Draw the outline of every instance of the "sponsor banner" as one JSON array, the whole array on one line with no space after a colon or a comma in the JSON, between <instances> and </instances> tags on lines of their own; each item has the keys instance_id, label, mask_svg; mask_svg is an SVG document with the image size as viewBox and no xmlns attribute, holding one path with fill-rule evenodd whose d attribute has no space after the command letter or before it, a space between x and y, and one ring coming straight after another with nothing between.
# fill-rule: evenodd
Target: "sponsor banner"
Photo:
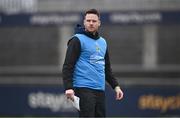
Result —
<instances>
[{"instance_id":1,"label":"sponsor banner","mask_svg":"<svg viewBox=\"0 0 180 118\"><path fill-rule=\"evenodd\" d=\"M80 21L81 21L81 17L79 13L36 13L34 14L16 14L12 15L0 14L0 26L12 26L16 25L14 26L29 25L36 25L34 26L38 25L42 26L47 25L57 25L72 24L76 23Z\"/></svg>"},{"instance_id":2,"label":"sponsor banner","mask_svg":"<svg viewBox=\"0 0 180 118\"><path fill-rule=\"evenodd\" d=\"M120 101L115 101L115 94L111 88L108 85L106 88L106 102L107 116L112 117L152 117L156 116L161 117L167 116L180 117L180 86L134 86L122 87L124 94L124 99ZM60 86L34 86L36 85L30 86L19 86L15 85L11 86L6 86L4 85L0 87L0 116L74 116L78 116L77 111L72 105L66 98L63 93L64 89Z\"/></svg>"},{"instance_id":3,"label":"sponsor banner","mask_svg":"<svg viewBox=\"0 0 180 118\"><path fill-rule=\"evenodd\" d=\"M35 86L1 86L0 89L0 116L77 116L77 112L75 108L72 105L66 98L63 93L63 88L61 87L55 86L41 86L43 87Z\"/></svg>"},{"instance_id":4,"label":"sponsor banner","mask_svg":"<svg viewBox=\"0 0 180 118\"><path fill-rule=\"evenodd\" d=\"M110 91L110 89L107 89L107 101L108 107L107 114L110 116L114 116L137 117L159 117L174 116L172 117L180 116L180 86L160 86L150 85L148 86L132 86L123 88L124 92L124 99L121 101L117 101L113 100L113 96L114 97Z\"/></svg>"},{"instance_id":5,"label":"sponsor banner","mask_svg":"<svg viewBox=\"0 0 180 118\"><path fill-rule=\"evenodd\" d=\"M118 24L122 25L137 24L159 24L163 23L168 24L176 24L180 23L180 11L162 11L164 12L158 11L119 11L115 12L103 12L101 13L101 17L102 23L106 24ZM24 25L38 25L42 26L47 25L58 25L71 24L82 23L82 13L64 12L55 12L51 13L44 13L24 14L6 14L0 13L0 26L10 26L19 25L17 26Z\"/></svg>"}]
</instances>

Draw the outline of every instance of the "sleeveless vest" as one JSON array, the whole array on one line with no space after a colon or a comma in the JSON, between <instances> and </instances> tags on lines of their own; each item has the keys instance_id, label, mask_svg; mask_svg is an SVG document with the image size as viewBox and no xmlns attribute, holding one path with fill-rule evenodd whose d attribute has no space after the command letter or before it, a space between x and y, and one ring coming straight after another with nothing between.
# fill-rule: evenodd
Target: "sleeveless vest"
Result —
<instances>
[{"instance_id":1,"label":"sleeveless vest","mask_svg":"<svg viewBox=\"0 0 180 118\"><path fill-rule=\"evenodd\" d=\"M73 75L73 86L76 87L84 87L97 90L105 90L105 59L104 59L107 47L107 45L105 39L101 37L99 39L95 40L83 34L76 34L75 36L80 40L81 48L80 56L78 60L75 65L75 69Z\"/></svg>"}]
</instances>

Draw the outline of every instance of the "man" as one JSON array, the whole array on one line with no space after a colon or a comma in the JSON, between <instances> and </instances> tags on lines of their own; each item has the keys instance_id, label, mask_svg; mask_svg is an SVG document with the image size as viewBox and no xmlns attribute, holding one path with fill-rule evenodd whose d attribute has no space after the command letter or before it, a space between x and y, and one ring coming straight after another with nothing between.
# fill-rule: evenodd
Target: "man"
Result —
<instances>
[{"instance_id":1,"label":"man","mask_svg":"<svg viewBox=\"0 0 180 118\"><path fill-rule=\"evenodd\" d=\"M117 81L112 74L111 69L107 46L105 39L99 36L98 31L101 24L100 20L100 16L99 12L95 9L91 9L86 11L84 17L84 29L79 24L75 31L75 35L70 39L68 43L68 47L62 72L63 72L63 80L65 88L65 94L69 99L73 100L75 94L77 96L80 98L80 106L79 117L105 117L106 112L105 111L105 81L107 81L116 92L116 100L121 100L123 97L123 93Z\"/></svg>"}]
</instances>

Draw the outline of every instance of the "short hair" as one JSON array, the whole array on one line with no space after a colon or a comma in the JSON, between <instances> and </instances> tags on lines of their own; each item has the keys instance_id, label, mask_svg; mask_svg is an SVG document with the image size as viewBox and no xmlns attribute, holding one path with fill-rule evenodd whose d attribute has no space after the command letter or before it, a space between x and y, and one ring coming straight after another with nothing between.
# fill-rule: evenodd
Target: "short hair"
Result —
<instances>
[{"instance_id":1,"label":"short hair","mask_svg":"<svg viewBox=\"0 0 180 118\"><path fill-rule=\"evenodd\" d=\"M84 17L88 14L94 14L98 16L100 20L100 13L95 9L90 9L86 11L84 15Z\"/></svg>"}]
</instances>

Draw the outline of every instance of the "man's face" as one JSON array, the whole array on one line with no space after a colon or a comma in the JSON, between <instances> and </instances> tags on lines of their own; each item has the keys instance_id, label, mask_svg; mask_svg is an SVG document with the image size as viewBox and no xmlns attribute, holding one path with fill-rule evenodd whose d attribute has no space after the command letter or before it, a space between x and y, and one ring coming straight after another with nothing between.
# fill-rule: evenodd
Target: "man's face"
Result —
<instances>
[{"instance_id":1,"label":"man's face","mask_svg":"<svg viewBox=\"0 0 180 118\"><path fill-rule=\"evenodd\" d=\"M100 25L100 21L97 15L95 14L86 14L84 21L84 24L86 31L91 32L93 33L97 31Z\"/></svg>"}]
</instances>

